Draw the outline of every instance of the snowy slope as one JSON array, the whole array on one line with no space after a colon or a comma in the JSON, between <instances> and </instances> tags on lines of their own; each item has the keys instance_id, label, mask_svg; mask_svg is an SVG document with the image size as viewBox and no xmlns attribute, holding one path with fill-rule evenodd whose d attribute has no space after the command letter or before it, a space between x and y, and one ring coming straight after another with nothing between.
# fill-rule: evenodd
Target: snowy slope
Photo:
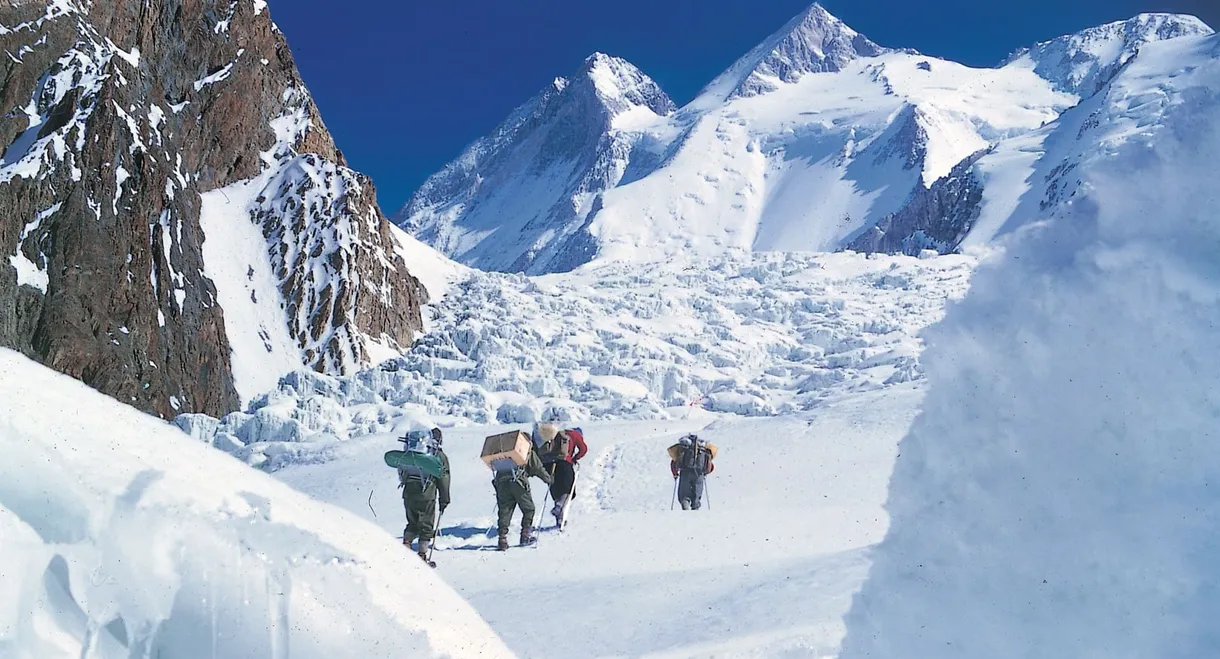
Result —
<instances>
[{"instance_id":1,"label":"snowy slope","mask_svg":"<svg viewBox=\"0 0 1220 659\"><path fill-rule=\"evenodd\" d=\"M387 657L503 657L512 656L476 613L416 559L407 560L392 537L345 512L317 502L194 441L153 417L148 417L5 349L0 352L0 539L0 656L22 659L69 657Z\"/></svg>"},{"instance_id":2,"label":"snowy slope","mask_svg":"<svg viewBox=\"0 0 1220 659\"><path fill-rule=\"evenodd\" d=\"M578 129L623 140L615 156L623 175L604 178L578 195L556 182L570 179L568 171L551 169L541 180L531 173L535 147L501 139L505 129L479 143L424 186L397 219L405 229L459 261L479 268L536 273L567 271L590 261L651 262L697 260L735 249L832 251L847 246L917 254L924 246L951 252L977 224L992 228L1026 191L1032 162L1042 155L1040 140L1029 141L1068 108L1087 98L1145 43L1211 31L1194 17L1146 14L1035 46L995 69L976 69L908 51L881 48L814 4L716 78L688 106L661 118L647 112L626 131L596 132L605 126L586 120ZM941 207L917 198L966 159L991 151L1006 151L965 171L984 198L975 193ZM489 142L495 145L496 160L477 157L479 186L446 187L454 171L475 172L470 164ZM904 235L868 239L871 228L915 204L915 216L885 226ZM534 99L505 124L517 126L539 101ZM921 238L918 232L938 223L951 225L939 234ZM554 207L563 211L567 229L557 233Z\"/></svg>"},{"instance_id":3,"label":"snowy slope","mask_svg":"<svg viewBox=\"0 0 1220 659\"><path fill-rule=\"evenodd\" d=\"M931 388L922 415L902 444L887 505L894 523L853 611L843 659L1060 656L1088 658L1207 657L1220 655L1214 612L1220 600L1215 549L1220 540L1220 511L1215 486L1220 470L1215 438L1220 380L1220 342L1214 320L1220 315L1216 167L1220 152L1220 37L1191 37L1146 47L1097 97L1064 117L1075 129L1052 146L1072 165L1052 178L1045 219L1013 234L1006 255L980 270L967 297L931 335L927 361Z\"/></svg>"},{"instance_id":4,"label":"snowy slope","mask_svg":"<svg viewBox=\"0 0 1220 659\"><path fill-rule=\"evenodd\" d=\"M445 430L444 445L453 465L453 502L442 521L444 531L435 554L439 575L464 596L521 657L588 659L592 657L831 657L844 632L842 619L869 566L867 548L881 538L887 521L881 506L897 442L915 415L921 395L913 385L837 399L814 413L773 419L718 418L697 411L688 418L665 421L616 421L581 424L593 452L582 464L570 525L562 536L544 531L538 548L491 552L494 499L488 471L477 456L489 427ZM325 464L293 466L275 474L289 484L324 501L338 504L391 532L402 533L403 511L393 472L381 464L381 453L395 445L392 436L375 436L342 444ZM670 512L672 485L665 449L682 433L696 431L722 447L718 466L708 485L708 505L699 513ZM541 511L547 489L535 479L532 488Z\"/></svg>"}]
</instances>

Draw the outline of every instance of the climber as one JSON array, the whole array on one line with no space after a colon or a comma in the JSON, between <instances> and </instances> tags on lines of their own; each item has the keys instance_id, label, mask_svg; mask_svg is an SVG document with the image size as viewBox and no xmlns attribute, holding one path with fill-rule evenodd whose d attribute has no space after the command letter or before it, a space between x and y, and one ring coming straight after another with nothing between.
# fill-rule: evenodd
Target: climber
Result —
<instances>
[{"instance_id":1,"label":"climber","mask_svg":"<svg viewBox=\"0 0 1220 659\"><path fill-rule=\"evenodd\" d=\"M697 510L701 507L706 476L715 470L714 460L718 452L716 446L698 438L695 434L690 434L668 449L671 458L670 465L671 472L676 482L676 494L683 510Z\"/></svg>"},{"instance_id":2,"label":"climber","mask_svg":"<svg viewBox=\"0 0 1220 659\"><path fill-rule=\"evenodd\" d=\"M544 465L548 465L554 481L550 488L550 494L555 503L551 511L556 520L556 527L562 530L568 505L575 492L576 470L580 460L589 452L581 428L573 428L559 431L551 441L544 446L542 458Z\"/></svg>"},{"instance_id":3,"label":"climber","mask_svg":"<svg viewBox=\"0 0 1220 659\"><path fill-rule=\"evenodd\" d=\"M451 476L449 459L442 449L442 434L439 428L429 430L417 430L409 432L402 440L406 451L392 451L385 456L387 463L397 467L407 521L403 536L403 545L409 548L418 537L417 552L424 561L434 566L429 557L429 550L437 529L439 497L439 514L443 514L450 502L450 484Z\"/></svg>"},{"instance_id":4,"label":"climber","mask_svg":"<svg viewBox=\"0 0 1220 659\"><path fill-rule=\"evenodd\" d=\"M493 478L493 485L496 495L498 515L498 539L497 550L502 551L509 549L508 536L513 514L516 508L520 507L522 514L521 532L519 542L522 547L536 543L536 538L533 534L533 525L535 507L529 483L530 476L539 478L551 486L553 479L544 467L535 449L531 445L526 463L518 467L496 472Z\"/></svg>"}]
</instances>

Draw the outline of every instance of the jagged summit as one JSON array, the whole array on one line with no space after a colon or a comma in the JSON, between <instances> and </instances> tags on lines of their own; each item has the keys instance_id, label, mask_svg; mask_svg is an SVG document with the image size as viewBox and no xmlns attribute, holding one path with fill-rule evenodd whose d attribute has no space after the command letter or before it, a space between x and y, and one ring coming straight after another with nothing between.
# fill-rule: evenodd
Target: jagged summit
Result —
<instances>
[{"instance_id":1,"label":"jagged summit","mask_svg":"<svg viewBox=\"0 0 1220 659\"><path fill-rule=\"evenodd\" d=\"M1196 17L1182 14L1144 13L1132 18L1095 27L1021 49L1008 58L1001 66L1030 66L1038 75L1054 84L1057 89L1082 96L1090 96L1099 89L1146 44L1184 36L1213 34L1213 29Z\"/></svg>"},{"instance_id":2,"label":"jagged summit","mask_svg":"<svg viewBox=\"0 0 1220 659\"><path fill-rule=\"evenodd\" d=\"M589 213L596 209L600 193L617 185L626 171L633 148L633 129L674 113L676 106L655 81L624 59L597 52L587 57L573 76L557 79L511 114L492 134L471 144L462 155L424 183L394 219L401 227L452 257L488 270L542 272L569 269L587 259L588 236L581 230ZM474 233L466 229L471 226L481 227Z\"/></svg>"},{"instance_id":3,"label":"jagged summit","mask_svg":"<svg viewBox=\"0 0 1220 659\"><path fill-rule=\"evenodd\" d=\"M656 83L639 69L626 60L599 52L595 52L586 59L575 78L586 79L593 83L598 97L612 114L616 115L637 106L645 107L659 115L665 116L673 112L677 107Z\"/></svg>"},{"instance_id":4,"label":"jagged summit","mask_svg":"<svg viewBox=\"0 0 1220 659\"><path fill-rule=\"evenodd\" d=\"M834 16L818 3L814 3L748 53L706 87L702 95L721 101L734 98L755 96L775 90L779 82L794 82L806 73L838 71L855 59L880 55L891 51L878 45L856 31Z\"/></svg>"}]
</instances>

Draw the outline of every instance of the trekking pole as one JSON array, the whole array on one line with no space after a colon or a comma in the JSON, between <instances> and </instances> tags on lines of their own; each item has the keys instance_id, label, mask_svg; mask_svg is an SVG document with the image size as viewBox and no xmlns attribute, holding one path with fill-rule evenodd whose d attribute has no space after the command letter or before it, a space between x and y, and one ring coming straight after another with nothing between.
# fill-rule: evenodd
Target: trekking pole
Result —
<instances>
[{"instance_id":1,"label":"trekking pole","mask_svg":"<svg viewBox=\"0 0 1220 659\"><path fill-rule=\"evenodd\" d=\"M443 517L443 512L438 515L437 520L434 526L434 532L432 542L429 547L428 560L431 563L433 553L436 547L436 538L439 537L441 526L441 521Z\"/></svg>"},{"instance_id":2,"label":"trekking pole","mask_svg":"<svg viewBox=\"0 0 1220 659\"><path fill-rule=\"evenodd\" d=\"M710 488L708 487L708 483L705 479L704 485L704 489L703 493L705 498L707 502L709 511L712 509L712 504L710 496Z\"/></svg>"},{"instance_id":3,"label":"trekking pole","mask_svg":"<svg viewBox=\"0 0 1220 659\"><path fill-rule=\"evenodd\" d=\"M565 506L561 510L561 520L557 527L559 531L563 531L568 522L568 514L573 504L576 483L580 465L573 463L573 477L572 484L569 490Z\"/></svg>"},{"instance_id":4,"label":"trekking pole","mask_svg":"<svg viewBox=\"0 0 1220 659\"><path fill-rule=\"evenodd\" d=\"M499 509L499 505L498 500L492 514L493 523L490 525L487 533L487 537L491 538L497 530L498 519Z\"/></svg>"},{"instance_id":5,"label":"trekking pole","mask_svg":"<svg viewBox=\"0 0 1220 659\"><path fill-rule=\"evenodd\" d=\"M676 494L678 489L679 479L675 477L674 480L673 496L671 500L671 512L674 508L676 503Z\"/></svg>"},{"instance_id":6,"label":"trekking pole","mask_svg":"<svg viewBox=\"0 0 1220 659\"><path fill-rule=\"evenodd\" d=\"M549 500L550 494L550 485L548 485L544 499L543 505L539 513L539 522L543 519L546 513L546 505ZM552 479L553 484L554 472L555 465L552 463L548 472Z\"/></svg>"}]
</instances>

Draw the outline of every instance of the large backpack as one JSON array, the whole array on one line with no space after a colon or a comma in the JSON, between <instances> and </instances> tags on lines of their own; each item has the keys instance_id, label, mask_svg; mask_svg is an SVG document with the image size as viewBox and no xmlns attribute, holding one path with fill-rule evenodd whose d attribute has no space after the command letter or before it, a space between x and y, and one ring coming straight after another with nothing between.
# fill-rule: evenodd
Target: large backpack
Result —
<instances>
[{"instance_id":1,"label":"large backpack","mask_svg":"<svg viewBox=\"0 0 1220 659\"><path fill-rule=\"evenodd\" d=\"M558 432L552 439L544 442L539 452L543 463L549 464L565 460L569 454L571 445L571 438L569 434L577 431L570 429Z\"/></svg>"},{"instance_id":2,"label":"large backpack","mask_svg":"<svg viewBox=\"0 0 1220 659\"><path fill-rule=\"evenodd\" d=\"M443 470L443 462L439 456L440 450L430 430L409 431L406 436L400 440L404 443L404 450L386 452L385 459L387 464L398 469L401 482L416 481L426 486L432 479L441 477Z\"/></svg>"},{"instance_id":3,"label":"large backpack","mask_svg":"<svg viewBox=\"0 0 1220 659\"><path fill-rule=\"evenodd\" d=\"M702 475L707 474L711 457L711 453L708 444L705 440L698 439L694 439L681 456L680 468L693 470Z\"/></svg>"}]
</instances>

